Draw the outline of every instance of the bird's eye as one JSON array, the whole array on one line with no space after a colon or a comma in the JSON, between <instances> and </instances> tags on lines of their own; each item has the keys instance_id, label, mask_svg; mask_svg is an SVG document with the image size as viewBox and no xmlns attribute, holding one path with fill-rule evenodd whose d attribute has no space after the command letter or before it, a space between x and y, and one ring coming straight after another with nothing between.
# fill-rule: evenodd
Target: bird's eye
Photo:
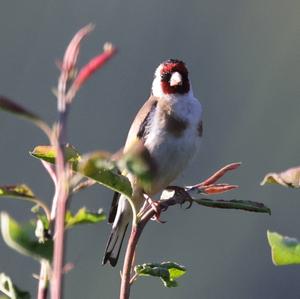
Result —
<instances>
[{"instance_id":1,"label":"bird's eye","mask_svg":"<svg viewBox=\"0 0 300 299\"><path fill-rule=\"evenodd\" d=\"M164 81L169 81L171 77L171 74L169 73L165 73L161 74L161 80Z\"/></svg>"}]
</instances>

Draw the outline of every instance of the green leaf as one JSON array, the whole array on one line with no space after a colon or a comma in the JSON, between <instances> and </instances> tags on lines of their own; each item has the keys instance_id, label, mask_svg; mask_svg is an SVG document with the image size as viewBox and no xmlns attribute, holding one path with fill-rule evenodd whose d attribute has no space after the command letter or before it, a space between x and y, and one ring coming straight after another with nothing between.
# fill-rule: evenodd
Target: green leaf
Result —
<instances>
[{"instance_id":1,"label":"green leaf","mask_svg":"<svg viewBox=\"0 0 300 299\"><path fill-rule=\"evenodd\" d=\"M180 277L186 273L186 271L185 267L176 263L172 262L164 262L160 263L146 263L142 265L139 265L135 266L135 272L140 276L149 276L160 277L163 282L164 286L169 287L176 287L178 284L176 280L176 279Z\"/></svg>"},{"instance_id":2,"label":"green leaf","mask_svg":"<svg viewBox=\"0 0 300 299\"><path fill-rule=\"evenodd\" d=\"M85 207L83 207L74 215L69 211L67 211L65 221L66 228L71 228L76 225L81 224L92 224L99 223L105 220L107 218L106 217L102 210L100 210L96 213L91 212L87 211Z\"/></svg>"},{"instance_id":3,"label":"green leaf","mask_svg":"<svg viewBox=\"0 0 300 299\"><path fill-rule=\"evenodd\" d=\"M296 238L292 238L278 234L279 233L267 231L267 235L269 244L271 248L272 258L272 260L274 264L279 266L284 265L296 264L300 264L300 243Z\"/></svg>"},{"instance_id":4,"label":"green leaf","mask_svg":"<svg viewBox=\"0 0 300 299\"><path fill-rule=\"evenodd\" d=\"M0 298L20 299L30 299L31 297L29 292L23 291L20 289L15 285L13 283L10 277L9 277L3 273L0 273L0 291L6 296L1 296Z\"/></svg>"},{"instance_id":5,"label":"green leaf","mask_svg":"<svg viewBox=\"0 0 300 299\"><path fill-rule=\"evenodd\" d=\"M43 145L40 146L36 146L30 154L34 157L52 164L55 164L56 154L57 154L55 146ZM78 162L80 161L80 155L78 151L72 145L68 144L65 147L65 151L66 159L72 166L73 169L76 170Z\"/></svg>"},{"instance_id":6,"label":"green leaf","mask_svg":"<svg viewBox=\"0 0 300 299\"><path fill-rule=\"evenodd\" d=\"M52 240L48 239L43 243L38 242L34 237L34 226L30 224L26 225L21 225L19 224L5 212L1 212L0 215L0 223L2 236L4 240L7 245L20 253L24 255L30 256L39 261L45 259L51 262L53 251L53 244Z\"/></svg>"},{"instance_id":7,"label":"green leaf","mask_svg":"<svg viewBox=\"0 0 300 299\"><path fill-rule=\"evenodd\" d=\"M50 218L50 213L49 209L45 203L39 199L37 199L33 192L27 185L23 184L17 184L19 185L0 186L0 197L5 197L24 200L31 202L36 205L42 207L44 210L46 215Z\"/></svg>"},{"instance_id":8,"label":"green leaf","mask_svg":"<svg viewBox=\"0 0 300 299\"><path fill-rule=\"evenodd\" d=\"M51 134L51 130L49 127L40 117L16 103L9 99L3 96L0 96L0 110L3 110L14 114L25 119L29 120L46 133L46 134L49 138Z\"/></svg>"},{"instance_id":9,"label":"green leaf","mask_svg":"<svg viewBox=\"0 0 300 299\"><path fill-rule=\"evenodd\" d=\"M106 219L106 215L104 214L102 208L101 210L100 208L98 212L93 212L89 211L84 207L80 209L79 209L76 214L73 214L69 209L66 213L65 218L65 228L67 229L72 228L75 226L79 224L94 224L99 223L105 220ZM49 222L45 215L40 215L42 214L37 213L37 218L41 221L44 228L44 229L48 230L49 228ZM35 219L30 222L34 225L36 225L36 219Z\"/></svg>"},{"instance_id":10,"label":"green leaf","mask_svg":"<svg viewBox=\"0 0 300 299\"><path fill-rule=\"evenodd\" d=\"M122 169L124 169L131 173L138 178L140 184L147 190L147 187L151 182L157 170L156 165L149 152L142 142L136 142L131 148L121 155L117 162L118 166Z\"/></svg>"},{"instance_id":11,"label":"green leaf","mask_svg":"<svg viewBox=\"0 0 300 299\"><path fill-rule=\"evenodd\" d=\"M281 185L285 187L295 188L299 188L300 186L300 167L298 166L299 167L294 167L278 173L273 172L266 175L261 183L261 185L270 184L277 184Z\"/></svg>"},{"instance_id":12,"label":"green leaf","mask_svg":"<svg viewBox=\"0 0 300 299\"><path fill-rule=\"evenodd\" d=\"M66 148L66 152L67 160L72 164L72 169L78 173L95 181L114 191L121 193L130 198L132 193L131 185L128 179L124 175L119 174L116 166L116 162L111 159L111 154L106 152L102 152L100 151L85 155L81 157L79 153L75 149L73 146L69 145ZM50 146L37 146L31 153L32 156L50 163L55 163L56 151L54 147Z\"/></svg>"},{"instance_id":13,"label":"green leaf","mask_svg":"<svg viewBox=\"0 0 300 299\"><path fill-rule=\"evenodd\" d=\"M268 207L261 203L257 202L250 201L234 200L223 200L203 199L193 199L193 201L200 205L210 207L228 209L238 209L248 211L250 212L267 213L271 215L271 211Z\"/></svg>"},{"instance_id":14,"label":"green leaf","mask_svg":"<svg viewBox=\"0 0 300 299\"><path fill-rule=\"evenodd\" d=\"M112 189L112 190L123 194L128 197L131 197L132 192L131 185L128 179L124 176L116 172L116 167L115 169L114 164L103 155L103 152L97 152L83 156L78 166L78 172L87 177L92 179L108 188Z\"/></svg>"},{"instance_id":15,"label":"green leaf","mask_svg":"<svg viewBox=\"0 0 300 299\"><path fill-rule=\"evenodd\" d=\"M27 199L25 200L30 200L30 201L35 198L35 196L32 191L27 185L23 184L18 184L20 185L16 185L2 186L0 188L0 196L9 197Z\"/></svg>"}]
</instances>

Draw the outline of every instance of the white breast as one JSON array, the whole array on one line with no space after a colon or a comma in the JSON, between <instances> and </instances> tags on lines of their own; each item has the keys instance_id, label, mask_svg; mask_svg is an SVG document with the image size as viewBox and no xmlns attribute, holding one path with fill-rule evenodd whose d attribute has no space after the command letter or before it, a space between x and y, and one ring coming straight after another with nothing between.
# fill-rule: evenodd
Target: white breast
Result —
<instances>
[{"instance_id":1,"label":"white breast","mask_svg":"<svg viewBox=\"0 0 300 299\"><path fill-rule=\"evenodd\" d=\"M149 128L147 128L148 133L145 141L145 145L149 150L154 160L158 166L158 171L152 187L149 193L154 194L160 192L172 182L184 169L199 147L200 139L198 128L202 115L202 110L200 102L192 96L192 93L185 96L170 96L163 100L169 101L172 111L172 115L187 122L187 127L180 136L175 136L167 131L165 127L161 125L161 120L157 117L160 107L158 106Z\"/></svg>"}]
</instances>

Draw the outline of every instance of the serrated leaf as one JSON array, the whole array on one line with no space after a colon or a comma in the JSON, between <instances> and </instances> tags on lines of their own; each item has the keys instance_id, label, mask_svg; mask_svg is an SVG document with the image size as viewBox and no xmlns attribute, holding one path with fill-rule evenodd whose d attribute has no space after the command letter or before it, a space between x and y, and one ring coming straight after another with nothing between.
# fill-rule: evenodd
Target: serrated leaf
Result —
<instances>
[{"instance_id":1,"label":"serrated leaf","mask_svg":"<svg viewBox=\"0 0 300 299\"><path fill-rule=\"evenodd\" d=\"M46 133L47 137L51 135L51 130L49 127L40 117L11 100L3 96L0 96L0 110L3 110L14 114L25 119L29 120Z\"/></svg>"},{"instance_id":2,"label":"serrated leaf","mask_svg":"<svg viewBox=\"0 0 300 299\"><path fill-rule=\"evenodd\" d=\"M283 265L300 264L300 242L295 238L284 236L276 232L272 232L268 231L267 234L269 244L271 248L272 258L272 260L274 264L279 266Z\"/></svg>"},{"instance_id":3,"label":"serrated leaf","mask_svg":"<svg viewBox=\"0 0 300 299\"><path fill-rule=\"evenodd\" d=\"M20 253L24 255L30 256L38 260L47 259L45 260L51 261L53 252L53 243L51 239L47 240L43 243L39 243L38 240L34 239L34 232L35 228L31 224L26 226L18 224L15 220L3 211L0 215L0 223L2 236L4 240L7 245Z\"/></svg>"},{"instance_id":4,"label":"serrated leaf","mask_svg":"<svg viewBox=\"0 0 300 299\"><path fill-rule=\"evenodd\" d=\"M66 228L71 228L76 225L81 224L92 224L99 223L105 220L107 218L106 217L102 210L100 210L96 213L91 212L89 211L84 207L80 209L79 209L77 213L74 215L69 211L67 211L65 221Z\"/></svg>"},{"instance_id":5,"label":"serrated leaf","mask_svg":"<svg viewBox=\"0 0 300 299\"><path fill-rule=\"evenodd\" d=\"M131 185L128 179L124 176L116 172L115 166L107 159L103 156L103 152L97 152L83 156L78 166L78 172L85 176L90 178L112 190L123 194L128 197L131 197L132 191Z\"/></svg>"},{"instance_id":6,"label":"serrated leaf","mask_svg":"<svg viewBox=\"0 0 300 299\"><path fill-rule=\"evenodd\" d=\"M200 205L210 207L228 209L238 209L248 211L250 212L267 213L271 215L271 210L266 206L262 203L250 201L234 200L223 200L203 199L193 199L193 201Z\"/></svg>"},{"instance_id":7,"label":"serrated leaf","mask_svg":"<svg viewBox=\"0 0 300 299\"><path fill-rule=\"evenodd\" d=\"M261 183L261 185L270 184L278 184L287 187L295 188L299 188L300 186L300 167L294 167L278 173L273 172L266 175Z\"/></svg>"},{"instance_id":8,"label":"serrated leaf","mask_svg":"<svg viewBox=\"0 0 300 299\"><path fill-rule=\"evenodd\" d=\"M20 289L14 284L13 283L10 277L9 277L4 273L0 273L0 291L6 296L0 296L0 298L20 299L30 299L31 297L29 292L24 291Z\"/></svg>"},{"instance_id":9,"label":"serrated leaf","mask_svg":"<svg viewBox=\"0 0 300 299\"><path fill-rule=\"evenodd\" d=\"M46 145L39 145L41 146L36 146L30 154L36 158L37 158L50 163L54 165L55 161L57 152L55 147L54 146ZM80 155L78 151L72 145L68 144L65 147L65 151L66 159L72 166L74 170L76 170L78 162L80 161Z\"/></svg>"},{"instance_id":10,"label":"serrated leaf","mask_svg":"<svg viewBox=\"0 0 300 299\"><path fill-rule=\"evenodd\" d=\"M176 280L176 279L180 277L186 273L186 271L185 267L176 263L172 262L164 262L160 263L147 263L140 265L135 266L135 271L138 275L143 276L152 276L161 278L165 287L176 287L178 284Z\"/></svg>"},{"instance_id":11,"label":"serrated leaf","mask_svg":"<svg viewBox=\"0 0 300 299\"><path fill-rule=\"evenodd\" d=\"M33 192L27 185L23 184L17 184L19 185L14 185L0 186L0 197L5 197L24 200L31 202L36 205L43 208L47 217L50 217L50 214L49 209L45 203L39 199L37 199Z\"/></svg>"}]
</instances>

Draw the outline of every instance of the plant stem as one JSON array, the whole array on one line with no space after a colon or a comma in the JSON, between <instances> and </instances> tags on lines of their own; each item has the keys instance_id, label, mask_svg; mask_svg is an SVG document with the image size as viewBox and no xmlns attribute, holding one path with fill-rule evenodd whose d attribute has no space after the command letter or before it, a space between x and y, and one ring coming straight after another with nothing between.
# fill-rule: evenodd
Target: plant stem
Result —
<instances>
[{"instance_id":1,"label":"plant stem","mask_svg":"<svg viewBox=\"0 0 300 299\"><path fill-rule=\"evenodd\" d=\"M139 223L137 224L132 226L132 228L126 251L124 263L123 268L121 283L120 295L120 299L128 299L130 295L131 277L131 271L137 243L145 225L145 223Z\"/></svg>"},{"instance_id":2,"label":"plant stem","mask_svg":"<svg viewBox=\"0 0 300 299\"><path fill-rule=\"evenodd\" d=\"M67 139L67 119L69 110L69 106L66 101L66 91L68 76L68 74L63 70L58 83L58 104L59 120L57 126L57 133L52 142L57 147L56 168L56 175L57 181L54 204L56 204L52 210L55 217L54 245L53 262L53 267L51 283L51 299L60 299L61 297L63 286L64 245L65 237L65 216L69 195L68 172L65 156L64 149Z\"/></svg>"},{"instance_id":3,"label":"plant stem","mask_svg":"<svg viewBox=\"0 0 300 299\"><path fill-rule=\"evenodd\" d=\"M61 186L59 193L58 201L57 210L55 221L54 249L53 263L52 284L51 291L52 299L59 299L61 298L63 279L63 275L64 253L64 242L65 238L64 231L64 227L66 208L68 197L68 192L66 187ZM58 184L63 186L64 181Z\"/></svg>"},{"instance_id":4,"label":"plant stem","mask_svg":"<svg viewBox=\"0 0 300 299\"><path fill-rule=\"evenodd\" d=\"M57 189L57 204L55 218L54 250L53 262L52 285L52 292L51 294L53 299L60 299L62 294L63 274L64 254L64 250L65 230L64 226L66 209L69 196L68 176L65 156L64 155L64 146L66 138L66 131L67 109L60 113L60 117L58 126L57 147L56 168L56 172L58 180Z\"/></svg>"},{"instance_id":5,"label":"plant stem","mask_svg":"<svg viewBox=\"0 0 300 299\"><path fill-rule=\"evenodd\" d=\"M39 278L38 290L37 299L46 299L48 294L48 279L49 275L48 274L49 266L47 261L41 261L40 273Z\"/></svg>"}]
</instances>

